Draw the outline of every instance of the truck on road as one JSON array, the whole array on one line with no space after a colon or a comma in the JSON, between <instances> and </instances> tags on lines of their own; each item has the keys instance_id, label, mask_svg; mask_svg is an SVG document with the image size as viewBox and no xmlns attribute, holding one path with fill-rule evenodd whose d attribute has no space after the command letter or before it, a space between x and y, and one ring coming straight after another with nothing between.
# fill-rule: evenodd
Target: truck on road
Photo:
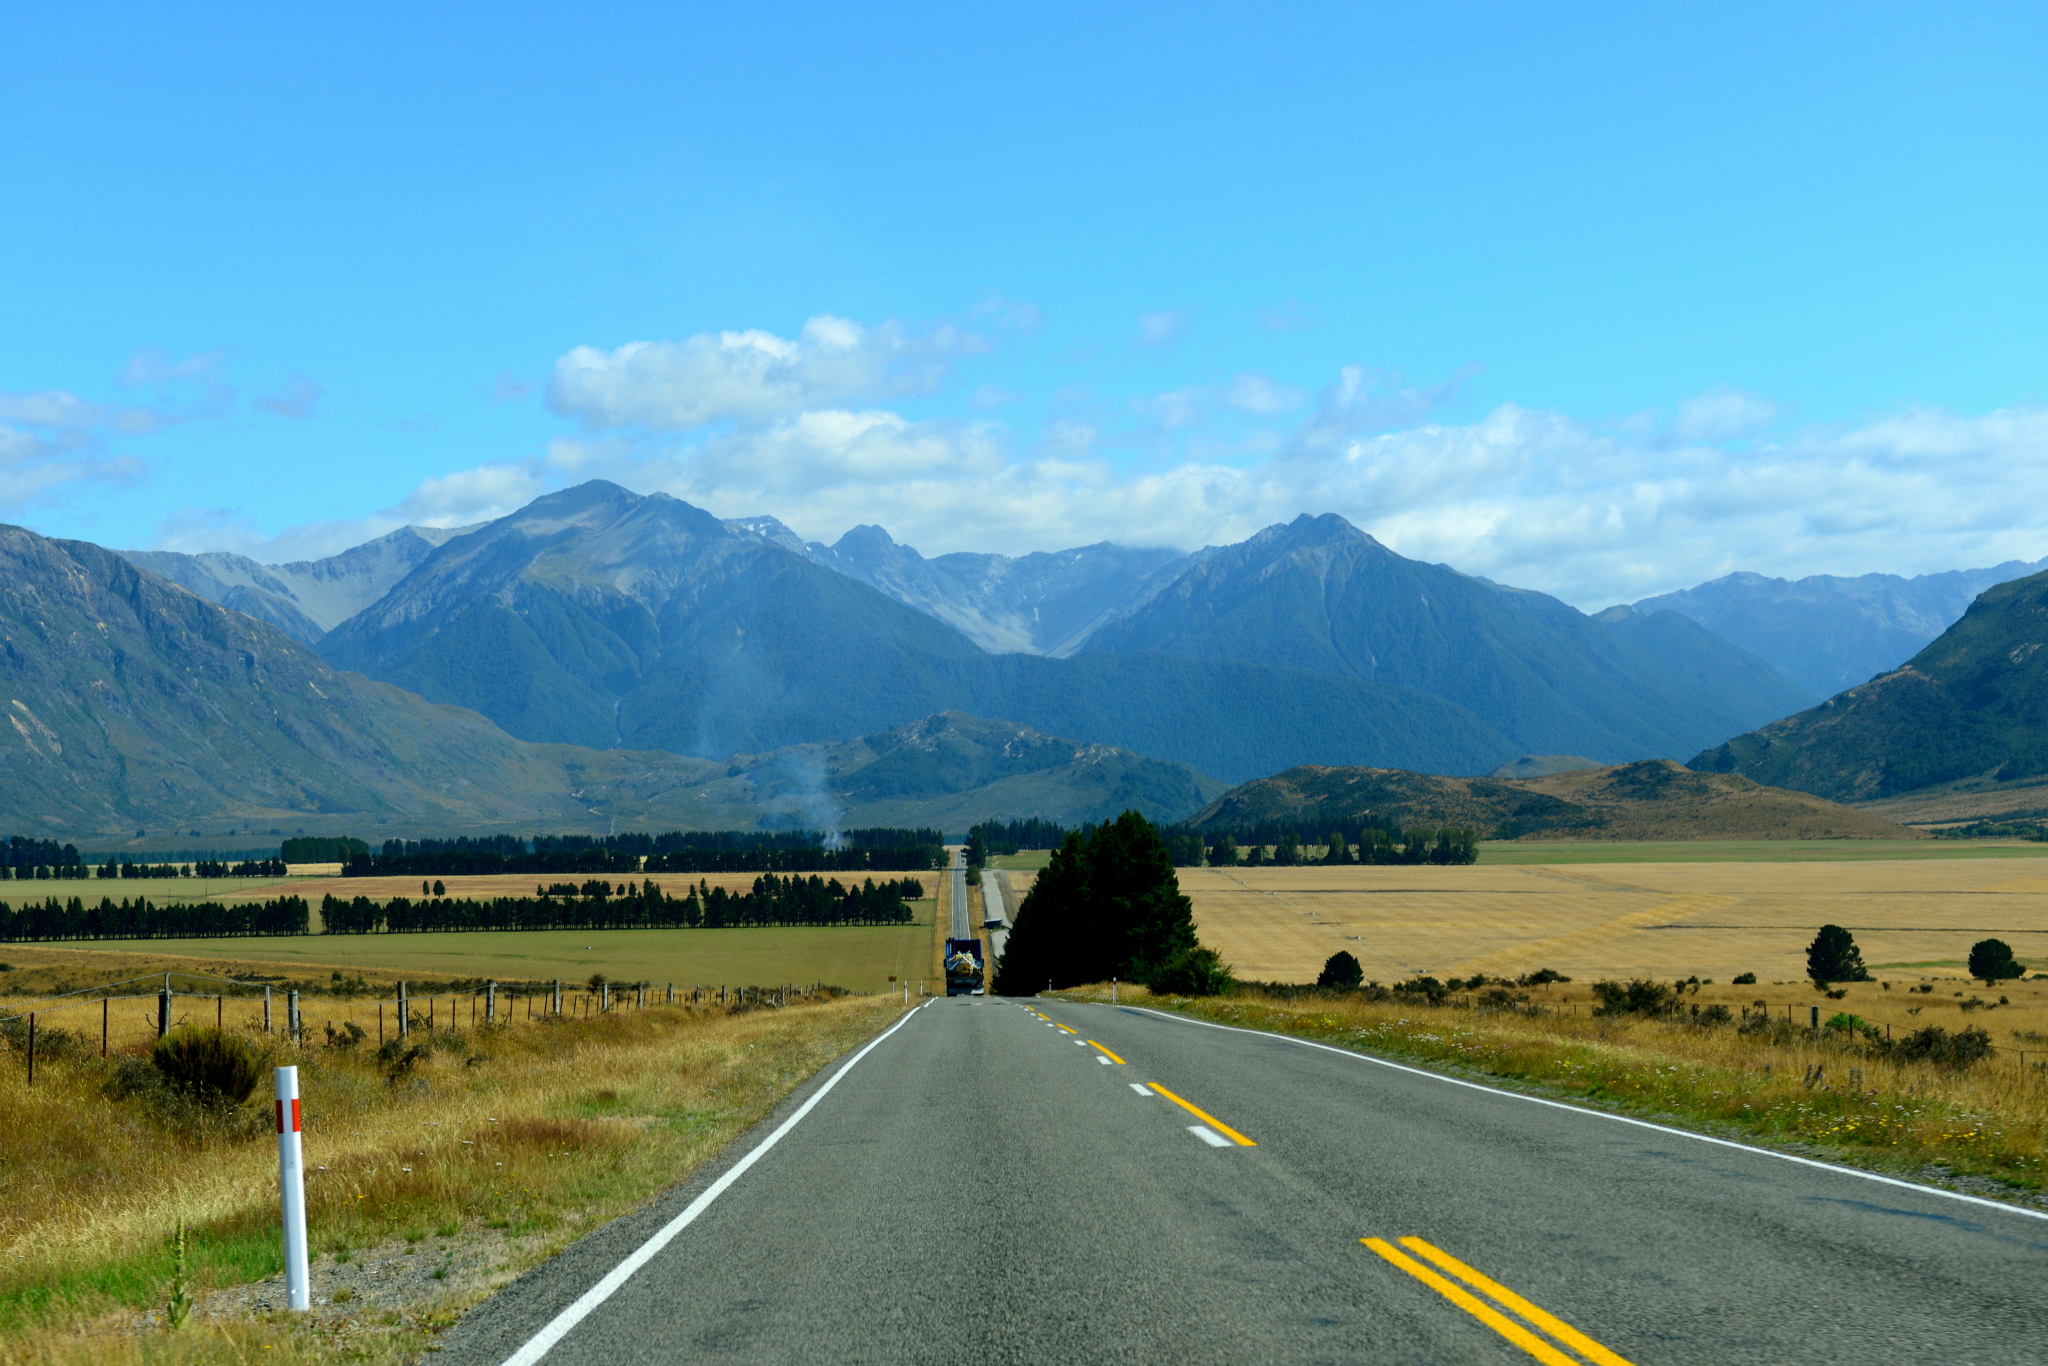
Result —
<instances>
[{"instance_id":1,"label":"truck on road","mask_svg":"<svg viewBox=\"0 0 2048 1366\"><path fill-rule=\"evenodd\" d=\"M982 943L979 938L949 938L946 942L944 963L947 996L984 994L985 971Z\"/></svg>"}]
</instances>

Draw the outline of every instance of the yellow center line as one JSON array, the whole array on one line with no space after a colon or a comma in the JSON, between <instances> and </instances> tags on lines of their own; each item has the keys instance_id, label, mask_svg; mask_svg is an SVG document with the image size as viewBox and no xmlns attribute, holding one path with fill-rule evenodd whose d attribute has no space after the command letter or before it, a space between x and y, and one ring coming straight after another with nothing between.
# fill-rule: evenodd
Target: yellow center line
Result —
<instances>
[{"instance_id":1,"label":"yellow center line","mask_svg":"<svg viewBox=\"0 0 2048 1366\"><path fill-rule=\"evenodd\" d=\"M1240 1146L1257 1146L1256 1143L1165 1088L1157 1082L1148 1083L1153 1091L1177 1104Z\"/></svg>"},{"instance_id":2,"label":"yellow center line","mask_svg":"<svg viewBox=\"0 0 2048 1366\"><path fill-rule=\"evenodd\" d=\"M1115 1054L1102 1045L1092 1040L1088 1040L1089 1045L1099 1050L1103 1055L1108 1057L1113 1063L1121 1065L1125 1063L1124 1059Z\"/></svg>"},{"instance_id":3,"label":"yellow center line","mask_svg":"<svg viewBox=\"0 0 2048 1366\"><path fill-rule=\"evenodd\" d=\"M1072 1034L1076 1034L1078 1032L1064 1025L1055 1025L1060 1030Z\"/></svg>"},{"instance_id":4,"label":"yellow center line","mask_svg":"<svg viewBox=\"0 0 2048 1366\"><path fill-rule=\"evenodd\" d=\"M1382 1239L1365 1237L1361 1242L1386 1260L1432 1289L1547 1366L1583 1366L1478 1299L1467 1291L1412 1259Z\"/></svg>"},{"instance_id":5,"label":"yellow center line","mask_svg":"<svg viewBox=\"0 0 2048 1366\"><path fill-rule=\"evenodd\" d=\"M1404 1237L1399 1240L1402 1245L1464 1281L1600 1366L1633 1366L1627 1360L1549 1313L1418 1237Z\"/></svg>"}]
</instances>

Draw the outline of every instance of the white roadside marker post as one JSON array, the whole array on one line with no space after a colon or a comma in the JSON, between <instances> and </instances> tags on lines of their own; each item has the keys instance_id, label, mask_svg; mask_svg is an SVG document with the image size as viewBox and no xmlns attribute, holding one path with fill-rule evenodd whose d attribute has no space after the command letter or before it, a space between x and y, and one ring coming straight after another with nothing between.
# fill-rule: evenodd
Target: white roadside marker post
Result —
<instances>
[{"instance_id":1,"label":"white roadside marker post","mask_svg":"<svg viewBox=\"0 0 2048 1366\"><path fill-rule=\"evenodd\" d=\"M281 1066L274 1070L277 1117L285 1267L289 1308L296 1311L310 1309L310 1291L298 1079L296 1066Z\"/></svg>"}]
</instances>

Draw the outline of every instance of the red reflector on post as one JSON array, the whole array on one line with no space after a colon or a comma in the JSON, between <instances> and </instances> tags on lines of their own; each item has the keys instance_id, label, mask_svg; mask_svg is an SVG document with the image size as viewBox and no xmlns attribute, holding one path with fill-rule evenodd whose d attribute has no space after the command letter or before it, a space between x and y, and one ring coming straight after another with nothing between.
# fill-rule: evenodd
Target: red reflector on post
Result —
<instances>
[{"instance_id":1,"label":"red reflector on post","mask_svg":"<svg viewBox=\"0 0 2048 1366\"><path fill-rule=\"evenodd\" d=\"M294 1097L291 1101L291 1130L298 1133L301 1129L300 1098Z\"/></svg>"}]
</instances>

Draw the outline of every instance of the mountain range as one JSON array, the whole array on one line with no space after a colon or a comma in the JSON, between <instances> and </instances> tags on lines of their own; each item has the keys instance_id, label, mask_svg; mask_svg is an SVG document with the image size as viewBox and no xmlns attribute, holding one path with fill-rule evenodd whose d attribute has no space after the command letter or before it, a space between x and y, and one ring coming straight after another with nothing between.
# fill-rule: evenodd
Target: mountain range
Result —
<instances>
[{"instance_id":1,"label":"mountain range","mask_svg":"<svg viewBox=\"0 0 2048 1366\"><path fill-rule=\"evenodd\" d=\"M1685 737L1727 730L1737 717L1781 715L1812 700L1770 667L1676 613L1609 612L1596 619L1544 594L1504 587L1442 566L1404 559L1335 514L1267 528L1241 544L1214 551L1184 571L1171 585L1089 638L1086 651L1124 655L1141 653L1282 665L1307 672L1393 684L1460 704L1526 751L1584 754L1607 760L1690 753Z\"/></svg>"},{"instance_id":2,"label":"mountain range","mask_svg":"<svg viewBox=\"0 0 2048 1366\"><path fill-rule=\"evenodd\" d=\"M1102 544L1022 557L961 553L928 559L875 526L855 527L833 545L804 541L771 516L723 520L681 501L596 481L545 496L511 515L468 529L405 528L325 560L270 566L227 553L114 552L7 530L16 569L5 615L12 755L24 808L77 828L160 824L178 812L406 813L404 819L471 828L498 821L745 823L822 803L876 823L1079 813L1122 800L1159 812L1194 810L1224 785L1306 765L1495 776L1697 754L1704 767L1748 771L1815 699L1778 668L1695 619L1779 620L1859 601L1886 630L1924 629L1986 570L1905 580L1768 581L1745 575L1590 616L1552 598L1399 556L1338 516L1303 516L1230 546L1183 552ZM1796 765L1770 781L1817 791L1828 779ZM1892 793L1913 779L1902 762L1892 777L1839 790Z\"/></svg>"},{"instance_id":3,"label":"mountain range","mask_svg":"<svg viewBox=\"0 0 2048 1366\"><path fill-rule=\"evenodd\" d=\"M270 623L308 646L341 623L374 603L440 545L475 528L440 529L408 526L322 560L269 565L229 552L119 551L130 562L177 583L204 598Z\"/></svg>"},{"instance_id":4,"label":"mountain range","mask_svg":"<svg viewBox=\"0 0 2048 1366\"><path fill-rule=\"evenodd\" d=\"M1949 786L1966 786L1983 791L1983 804L1995 808L2006 788L2031 788L2026 797L2005 803L2032 809L2045 805L2040 786L2048 771L2048 580L2045 572L1995 586L1979 596L1957 622L1901 666L1811 708L1702 752L1691 761L1694 768L1744 776L1841 800L1872 800Z\"/></svg>"},{"instance_id":5,"label":"mountain range","mask_svg":"<svg viewBox=\"0 0 2048 1366\"><path fill-rule=\"evenodd\" d=\"M1224 787L1184 766L961 714L929 717L887 733L714 762L675 754L520 742L474 711L431 703L401 688L333 668L275 627L207 600L98 547L0 526L0 661L4 661L8 726L0 729L0 818L11 828L120 848L275 827L295 833L435 832L544 829L727 828L773 823L937 826L957 834L979 820L1036 814L1073 824L1136 808L1163 822L1185 817Z\"/></svg>"},{"instance_id":6,"label":"mountain range","mask_svg":"<svg viewBox=\"0 0 2048 1366\"><path fill-rule=\"evenodd\" d=\"M1687 589L1636 602L1637 612L1675 611L1767 661L1816 697L1829 697L1897 667L1962 617L1969 604L1988 588L2048 569L2048 559L2030 563L2013 560L1993 567L1903 577L1876 573L1853 577L1819 575L1793 580L1740 572Z\"/></svg>"},{"instance_id":7,"label":"mountain range","mask_svg":"<svg viewBox=\"0 0 2048 1366\"><path fill-rule=\"evenodd\" d=\"M734 527L667 495L639 496L601 480L559 492L436 549L381 599L322 638L317 648L330 662L484 714L525 740L664 750L710 757L846 739L952 709L1134 750L1234 782L1314 758L1480 773L1529 750L1580 753L1604 760L1682 754L1811 701L1767 666L1674 614L1596 621L1555 600L1400 558L1338 517L1305 518L1194 560L1167 587L1090 636L1073 655L991 654L941 620L783 544L757 524Z\"/></svg>"},{"instance_id":8,"label":"mountain range","mask_svg":"<svg viewBox=\"0 0 2048 1366\"><path fill-rule=\"evenodd\" d=\"M802 540L775 518L762 516L729 520L726 525L746 529L946 622L989 653L1029 653L1063 657L1079 650L1096 629L1148 599L1208 551L1188 555L1174 549L1128 548L1112 542L1017 557L960 551L928 560L877 525L856 526L831 546Z\"/></svg>"}]
</instances>

